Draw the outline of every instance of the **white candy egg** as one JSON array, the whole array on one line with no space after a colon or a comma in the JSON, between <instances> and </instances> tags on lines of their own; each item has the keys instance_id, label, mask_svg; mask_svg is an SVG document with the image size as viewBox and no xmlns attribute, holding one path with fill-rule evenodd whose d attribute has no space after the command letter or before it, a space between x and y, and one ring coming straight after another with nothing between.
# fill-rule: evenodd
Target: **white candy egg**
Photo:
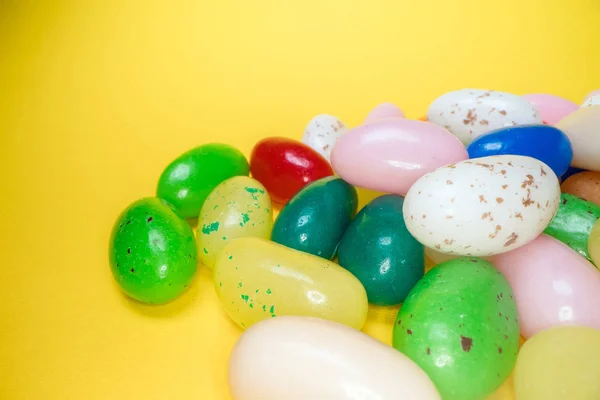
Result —
<instances>
[{"instance_id":1,"label":"white candy egg","mask_svg":"<svg viewBox=\"0 0 600 400\"><path fill-rule=\"evenodd\" d=\"M302 138L302 142L306 144L323 156L329 161L332 148L338 138L344 134L348 130L344 123L336 117L326 114L320 114L313 118L308 124Z\"/></svg>"},{"instance_id":2,"label":"white candy egg","mask_svg":"<svg viewBox=\"0 0 600 400\"><path fill-rule=\"evenodd\" d=\"M422 177L411 187L405 199L403 211L407 228L414 237L426 246L446 254L477 256L487 256L506 252L524 245L537 237L547 226L557 211L560 201L560 189L557 177L547 165L535 158L512 155L500 155L468 160L442 167Z\"/></svg>"},{"instance_id":3,"label":"white candy egg","mask_svg":"<svg viewBox=\"0 0 600 400\"><path fill-rule=\"evenodd\" d=\"M591 106L600 105L600 94L596 94L589 97L582 103L581 107L587 107Z\"/></svg>"},{"instance_id":4,"label":"white candy egg","mask_svg":"<svg viewBox=\"0 0 600 400\"><path fill-rule=\"evenodd\" d=\"M429 122L445 127L460 139L463 143L467 144L482 134L502 127L529 124L541 124L542 120L534 106L524 98L508 93L476 89L465 89L447 93L437 98L430 106L427 113Z\"/></svg>"}]
</instances>

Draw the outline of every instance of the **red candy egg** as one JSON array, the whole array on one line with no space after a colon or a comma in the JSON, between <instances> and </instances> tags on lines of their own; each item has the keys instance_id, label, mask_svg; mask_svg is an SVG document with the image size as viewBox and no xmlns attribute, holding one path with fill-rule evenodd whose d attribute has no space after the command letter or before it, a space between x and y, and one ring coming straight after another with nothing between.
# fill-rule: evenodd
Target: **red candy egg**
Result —
<instances>
[{"instance_id":1,"label":"red candy egg","mask_svg":"<svg viewBox=\"0 0 600 400\"><path fill-rule=\"evenodd\" d=\"M271 137L262 140L256 144L252 151L250 159L250 171L253 177L265 186L273 202L283 205L289 201L299 190L309 183L324 177L334 175L333 171L327 160L311 148L298 141L281 137Z\"/></svg>"}]
</instances>

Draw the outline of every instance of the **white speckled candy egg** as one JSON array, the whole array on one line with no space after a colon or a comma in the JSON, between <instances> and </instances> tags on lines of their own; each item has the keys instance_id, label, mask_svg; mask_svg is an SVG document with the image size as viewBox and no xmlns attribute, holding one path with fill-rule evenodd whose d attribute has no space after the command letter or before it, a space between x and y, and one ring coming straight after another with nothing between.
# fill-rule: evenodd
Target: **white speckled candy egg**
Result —
<instances>
[{"instance_id":1,"label":"white speckled candy egg","mask_svg":"<svg viewBox=\"0 0 600 400\"><path fill-rule=\"evenodd\" d=\"M591 106L600 105L600 94L596 94L589 97L582 103L581 107L587 107Z\"/></svg>"},{"instance_id":2,"label":"white speckled candy egg","mask_svg":"<svg viewBox=\"0 0 600 400\"><path fill-rule=\"evenodd\" d=\"M323 156L329 161L332 148L338 138L347 132L347 128L343 122L336 117L326 114L320 114L313 118L308 124L302 138L302 142L306 144Z\"/></svg>"},{"instance_id":3,"label":"white speckled candy egg","mask_svg":"<svg viewBox=\"0 0 600 400\"><path fill-rule=\"evenodd\" d=\"M479 136L492 130L498 129L502 127L529 124L541 124L542 120L537 111L531 103L522 97L507 93L476 89L465 89L447 93L437 98L430 106L427 113L429 122L445 127L460 139L466 145Z\"/></svg>"},{"instance_id":4,"label":"white speckled candy egg","mask_svg":"<svg viewBox=\"0 0 600 400\"><path fill-rule=\"evenodd\" d=\"M537 237L547 226L557 211L560 200L560 189L557 177L547 165L534 158L512 155L501 155L468 160L442 167L422 177L411 187L405 199L403 210L406 225L411 234L424 245L446 254L477 256L487 256L506 252L524 245Z\"/></svg>"}]
</instances>

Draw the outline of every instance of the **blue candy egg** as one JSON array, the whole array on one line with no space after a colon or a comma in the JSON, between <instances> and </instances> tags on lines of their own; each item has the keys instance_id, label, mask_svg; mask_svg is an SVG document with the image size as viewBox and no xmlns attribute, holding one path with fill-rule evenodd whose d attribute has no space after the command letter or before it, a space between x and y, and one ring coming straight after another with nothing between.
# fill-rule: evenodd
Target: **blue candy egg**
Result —
<instances>
[{"instance_id":1,"label":"blue candy egg","mask_svg":"<svg viewBox=\"0 0 600 400\"><path fill-rule=\"evenodd\" d=\"M492 131L477 138L466 148L470 158L477 158L496 155L518 155L527 156L538 159L548 165L559 178L568 170L573 157L572 145L565 133L554 127L546 125L522 125L503 128Z\"/></svg>"}]
</instances>

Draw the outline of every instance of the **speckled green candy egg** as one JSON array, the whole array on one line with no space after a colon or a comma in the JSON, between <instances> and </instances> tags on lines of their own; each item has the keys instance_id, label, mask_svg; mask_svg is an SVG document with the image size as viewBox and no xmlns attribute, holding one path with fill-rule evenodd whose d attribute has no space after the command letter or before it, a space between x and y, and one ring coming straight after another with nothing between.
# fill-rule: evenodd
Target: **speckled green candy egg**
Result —
<instances>
[{"instance_id":1,"label":"speckled green candy egg","mask_svg":"<svg viewBox=\"0 0 600 400\"><path fill-rule=\"evenodd\" d=\"M600 216L600 206L576 196L564 192L561 196L561 202L557 213L544 232L567 245L590 261L592 261L588 251L588 238L592 228Z\"/></svg>"},{"instance_id":2,"label":"speckled green candy egg","mask_svg":"<svg viewBox=\"0 0 600 400\"><path fill-rule=\"evenodd\" d=\"M274 225L271 238L275 242L288 247L328 259L332 259L345 230L356 212L358 203L357 193L355 188L338 177L326 177L313 182L306 186L293 197L281 211Z\"/></svg>"},{"instance_id":3,"label":"speckled green candy egg","mask_svg":"<svg viewBox=\"0 0 600 400\"><path fill-rule=\"evenodd\" d=\"M459 258L439 264L427 273L409 293L398 314L393 333L393 346L417 363L429 376L437 387L444 400L460 400L483 399L501 385L510 374L516 360L520 337L516 303L512 290L504 276L490 263L478 258Z\"/></svg>"},{"instance_id":4,"label":"speckled green candy egg","mask_svg":"<svg viewBox=\"0 0 600 400\"><path fill-rule=\"evenodd\" d=\"M234 176L247 176L249 172L249 165L243 154L235 148L226 144L212 143L197 147L179 156L166 167L159 180L156 193L157 197L161 198L173 205L178 213L186 218L197 218L206 198L213 189L221 182Z\"/></svg>"},{"instance_id":5,"label":"speckled green candy egg","mask_svg":"<svg viewBox=\"0 0 600 400\"><path fill-rule=\"evenodd\" d=\"M340 265L348 270L358 278L364 286L370 303L381 305L391 305L401 303L413 287L423 276L425 267L424 248L408 231L405 224L402 211L404 198L398 195L384 195L375 199L365 206L352 221L345 232L338 248L338 261Z\"/></svg>"},{"instance_id":6,"label":"speckled green candy egg","mask_svg":"<svg viewBox=\"0 0 600 400\"><path fill-rule=\"evenodd\" d=\"M157 198L143 198L133 203L122 212L113 228L110 241L109 259L113 275L121 288L127 295L141 302L153 304L159 304L168 302L179 296L191 282L197 269L197 252L193 232L188 223L177 215L168 204Z\"/></svg>"},{"instance_id":7,"label":"speckled green candy egg","mask_svg":"<svg viewBox=\"0 0 600 400\"><path fill-rule=\"evenodd\" d=\"M237 238L246 237L253 237L265 239L270 238L273 223L271 202L269 195L262 184L256 180L245 176L239 176L225 180L214 189L207 198L202 208L198 222L198 228L196 237L200 261L205 265L212 268L218 254L228 243Z\"/></svg>"}]
</instances>

